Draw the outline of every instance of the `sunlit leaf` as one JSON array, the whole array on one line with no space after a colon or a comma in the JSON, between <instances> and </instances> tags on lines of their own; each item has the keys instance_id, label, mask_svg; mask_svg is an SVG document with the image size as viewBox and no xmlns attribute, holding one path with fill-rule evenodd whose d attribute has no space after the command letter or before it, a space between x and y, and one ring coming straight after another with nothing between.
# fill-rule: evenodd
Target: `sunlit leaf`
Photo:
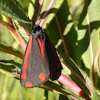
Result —
<instances>
[{"instance_id":1,"label":"sunlit leaf","mask_svg":"<svg viewBox=\"0 0 100 100\"><path fill-rule=\"evenodd\" d=\"M30 21L26 15L25 12L22 7L19 3L20 2L18 2L15 0L0 0L0 13L6 16L14 19L20 21L24 23L30 23Z\"/></svg>"},{"instance_id":2,"label":"sunlit leaf","mask_svg":"<svg viewBox=\"0 0 100 100\"><path fill-rule=\"evenodd\" d=\"M0 44L0 50L4 52L9 53L16 56L20 58L23 58L22 53L19 51L13 48L8 46L1 43Z\"/></svg>"}]
</instances>

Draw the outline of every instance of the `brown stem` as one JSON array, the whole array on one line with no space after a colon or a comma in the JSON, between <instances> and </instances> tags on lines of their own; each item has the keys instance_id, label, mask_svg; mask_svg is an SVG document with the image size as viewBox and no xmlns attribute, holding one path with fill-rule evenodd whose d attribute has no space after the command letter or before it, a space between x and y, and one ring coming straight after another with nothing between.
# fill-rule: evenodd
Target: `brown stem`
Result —
<instances>
[{"instance_id":1,"label":"brown stem","mask_svg":"<svg viewBox=\"0 0 100 100\"><path fill-rule=\"evenodd\" d=\"M28 35L32 32L26 28L24 24L20 23L22 27L23 27L27 34Z\"/></svg>"},{"instance_id":2,"label":"brown stem","mask_svg":"<svg viewBox=\"0 0 100 100\"><path fill-rule=\"evenodd\" d=\"M68 55L68 52L65 41L61 30L60 24L59 24L57 16L55 16L56 21L60 35L63 42L63 45L66 55Z\"/></svg>"},{"instance_id":3,"label":"brown stem","mask_svg":"<svg viewBox=\"0 0 100 100\"><path fill-rule=\"evenodd\" d=\"M0 45L0 50L4 51L5 52L16 56L22 59L23 57L24 56L20 54L15 52L16 51L12 51L12 50L8 48L4 48L1 46Z\"/></svg>"},{"instance_id":4,"label":"brown stem","mask_svg":"<svg viewBox=\"0 0 100 100\"><path fill-rule=\"evenodd\" d=\"M93 54L93 50L91 38L91 33L90 24L89 15L87 11L87 17L86 15L88 27L89 40L90 49L91 57L90 56L92 63L92 67L93 65L93 57L94 59Z\"/></svg>"},{"instance_id":5,"label":"brown stem","mask_svg":"<svg viewBox=\"0 0 100 100\"><path fill-rule=\"evenodd\" d=\"M24 41L15 28L15 27L12 22L12 25L9 24L5 22L0 19L0 23L1 23L9 29L17 38L23 49L25 50L26 46L25 42Z\"/></svg>"},{"instance_id":6,"label":"brown stem","mask_svg":"<svg viewBox=\"0 0 100 100\"><path fill-rule=\"evenodd\" d=\"M43 26L45 19L48 14L48 13L50 10L53 4L54 0L51 0L51 1L45 13L42 18L41 23L40 21L40 26Z\"/></svg>"},{"instance_id":7,"label":"brown stem","mask_svg":"<svg viewBox=\"0 0 100 100\"><path fill-rule=\"evenodd\" d=\"M40 14L43 4L44 0L39 0L39 7L37 15L35 22L35 24L38 24L38 22Z\"/></svg>"}]
</instances>

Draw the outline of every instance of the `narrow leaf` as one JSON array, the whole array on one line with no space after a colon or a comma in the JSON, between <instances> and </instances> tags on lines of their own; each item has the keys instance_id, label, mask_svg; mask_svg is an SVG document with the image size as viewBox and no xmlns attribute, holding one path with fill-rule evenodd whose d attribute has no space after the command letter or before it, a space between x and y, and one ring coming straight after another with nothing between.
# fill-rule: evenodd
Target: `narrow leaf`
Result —
<instances>
[{"instance_id":1,"label":"narrow leaf","mask_svg":"<svg viewBox=\"0 0 100 100\"><path fill-rule=\"evenodd\" d=\"M14 62L16 61L10 60L0 60L0 69L10 72L13 72L20 73L20 70L21 64Z\"/></svg>"},{"instance_id":2,"label":"narrow leaf","mask_svg":"<svg viewBox=\"0 0 100 100\"><path fill-rule=\"evenodd\" d=\"M46 86L48 88L53 89L57 91L66 96L69 96L70 94L76 98L82 98L78 96L69 90L64 88L61 86L49 81L48 81L43 85Z\"/></svg>"},{"instance_id":3,"label":"narrow leaf","mask_svg":"<svg viewBox=\"0 0 100 100\"><path fill-rule=\"evenodd\" d=\"M93 84L96 89L100 91L100 63L99 65L100 59L100 49L99 49L95 57L93 66L92 67L92 73L91 73L93 81Z\"/></svg>"},{"instance_id":4,"label":"narrow leaf","mask_svg":"<svg viewBox=\"0 0 100 100\"><path fill-rule=\"evenodd\" d=\"M23 56L21 52L11 47L5 45L1 43L0 44L0 50L4 52L9 53L16 56L20 58L23 58Z\"/></svg>"},{"instance_id":5,"label":"narrow leaf","mask_svg":"<svg viewBox=\"0 0 100 100\"><path fill-rule=\"evenodd\" d=\"M15 0L0 0L0 13L6 16L14 19L20 21L24 23L30 23L30 21L26 15L24 10L22 8L20 4L18 4L20 3Z\"/></svg>"}]
</instances>

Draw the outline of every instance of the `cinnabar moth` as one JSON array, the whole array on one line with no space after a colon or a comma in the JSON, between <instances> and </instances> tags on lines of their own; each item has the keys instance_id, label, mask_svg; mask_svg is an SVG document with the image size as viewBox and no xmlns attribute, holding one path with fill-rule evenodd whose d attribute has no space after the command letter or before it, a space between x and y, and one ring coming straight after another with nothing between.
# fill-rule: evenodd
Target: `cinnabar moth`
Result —
<instances>
[{"instance_id":1,"label":"cinnabar moth","mask_svg":"<svg viewBox=\"0 0 100 100\"><path fill-rule=\"evenodd\" d=\"M53 80L54 80L58 79L61 74L61 71L62 67L60 61L53 45L49 39L47 35L43 29L38 25L35 25L33 31L33 33L29 36L29 40L27 45L24 57L22 67L20 78L21 85L25 87L33 87L38 86L42 84L48 80L49 78Z\"/></svg>"}]
</instances>

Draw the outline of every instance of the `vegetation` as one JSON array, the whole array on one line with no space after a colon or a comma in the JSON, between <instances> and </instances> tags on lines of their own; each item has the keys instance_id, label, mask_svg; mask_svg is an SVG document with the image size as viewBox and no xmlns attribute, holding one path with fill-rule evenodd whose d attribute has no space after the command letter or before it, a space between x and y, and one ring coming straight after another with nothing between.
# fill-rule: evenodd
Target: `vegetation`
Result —
<instances>
[{"instance_id":1,"label":"vegetation","mask_svg":"<svg viewBox=\"0 0 100 100\"><path fill-rule=\"evenodd\" d=\"M0 0L0 100L73 100L100 100L100 5L100 0ZM23 88L20 84L19 78L22 61L27 42L28 42L29 36L32 32L32 28L31 24L40 24L46 31L50 39L57 50L60 59L63 67L62 71L62 75L60 77L57 81L53 81L49 80L44 84L39 87L31 88Z\"/></svg>"}]
</instances>

